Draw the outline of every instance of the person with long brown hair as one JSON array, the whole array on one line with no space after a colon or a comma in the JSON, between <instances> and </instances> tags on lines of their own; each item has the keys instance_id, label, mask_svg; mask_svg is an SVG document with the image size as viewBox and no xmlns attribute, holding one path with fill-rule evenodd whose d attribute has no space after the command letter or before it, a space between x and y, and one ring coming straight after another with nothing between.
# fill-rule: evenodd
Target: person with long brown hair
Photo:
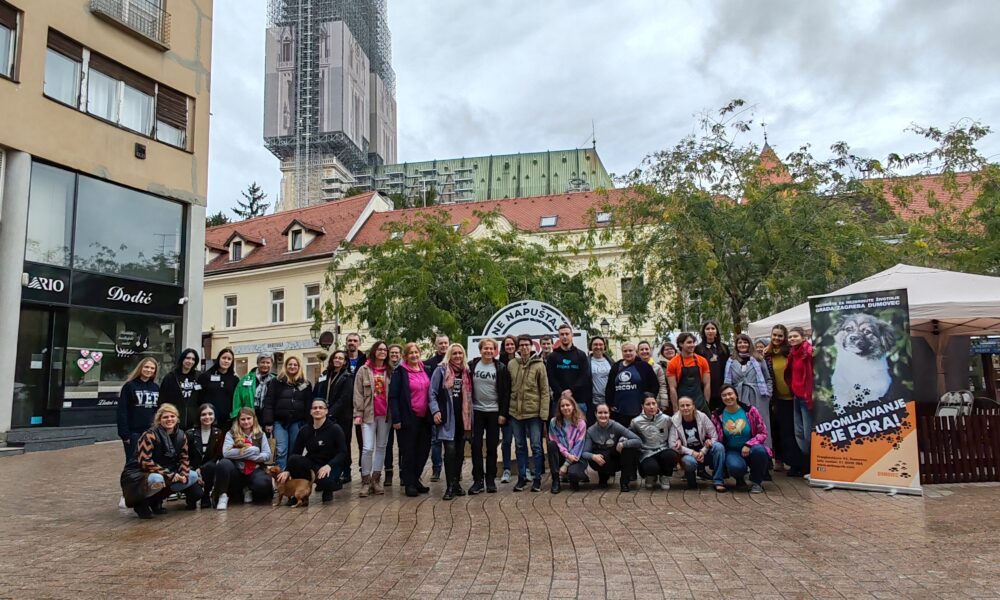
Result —
<instances>
[{"instance_id":1,"label":"person with long brown hair","mask_svg":"<svg viewBox=\"0 0 1000 600\"><path fill-rule=\"evenodd\" d=\"M789 348L787 340L788 330L784 325L778 324L771 329L769 345L764 350L765 363L769 372L769 378L773 386L773 392L770 405L771 413L771 427L770 436L772 440L775 457L775 471L781 471L788 465L790 476L801 476L803 459L795 437L794 414L794 396L785 378L785 374L788 364Z\"/></svg>"},{"instance_id":2,"label":"person with long brown hair","mask_svg":"<svg viewBox=\"0 0 1000 600\"><path fill-rule=\"evenodd\" d=\"M426 493L430 490L420 482L420 477L429 456L431 441L431 420L429 408L430 370L422 363L419 345L411 342L404 347L404 362L394 369L389 386L389 401L392 424L398 435L400 450L400 478L407 496L413 497L421 493Z\"/></svg>"},{"instance_id":3,"label":"person with long brown hair","mask_svg":"<svg viewBox=\"0 0 1000 600\"><path fill-rule=\"evenodd\" d=\"M143 357L131 372L121 390L117 408L117 428L119 437L123 443L126 462L134 456L138 439L149 427L159 404L159 387L155 380L159 366L156 360L150 357Z\"/></svg>"},{"instance_id":4,"label":"person with long brown hair","mask_svg":"<svg viewBox=\"0 0 1000 600\"><path fill-rule=\"evenodd\" d=\"M255 410L245 407L238 412L237 418L230 429L226 434L223 445L223 458L219 461L214 489L216 510L227 510L230 497L240 499L245 487L249 489L251 502L262 503L270 500L273 494L271 478L264 472L264 465L271 460L271 450L266 434L257 421Z\"/></svg>"},{"instance_id":5,"label":"person with long brown hair","mask_svg":"<svg viewBox=\"0 0 1000 600\"><path fill-rule=\"evenodd\" d=\"M322 399L328 406L328 418L340 427L344 435L347 447L344 468L339 476L343 484L350 479L351 453L351 442L353 431L353 382L349 366L346 350L335 350L329 357L326 368L319 378L314 389L314 399Z\"/></svg>"},{"instance_id":6,"label":"person with long brown hair","mask_svg":"<svg viewBox=\"0 0 1000 600\"><path fill-rule=\"evenodd\" d=\"M391 374L388 367L388 345L383 341L377 341L371 346L365 364L358 368L355 375L353 390L353 424L362 426L363 446L361 460L362 481L358 496L366 497L372 494L380 495L384 493L381 480L385 459L385 451L390 428L388 404L389 379Z\"/></svg>"},{"instance_id":7,"label":"person with long brown hair","mask_svg":"<svg viewBox=\"0 0 1000 600\"><path fill-rule=\"evenodd\" d=\"M563 390L557 405L557 412L549 421L548 441L548 454L551 476L551 493L556 494L561 492L561 477L566 476L573 490L578 489L580 481L586 479L586 462L581 459L587 428L586 419L570 390Z\"/></svg>"},{"instance_id":8,"label":"person with long brown hair","mask_svg":"<svg viewBox=\"0 0 1000 600\"><path fill-rule=\"evenodd\" d=\"M309 407L313 396L311 383L305 379L299 359L293 355L285 359L281 372L277 378L269 387L262 413L262 421L269 434L273 432L276 444L276 454L275 461L282 470L286 470L288 451L308 417Z\"/></svg>"},{"instance_id":9,"label":"person with long brown hair","mask_svg":"<svg viewBox=\"0 0 1000 600\"><path fill-rule=\"evenodd\" d=\"M216 426L216 420L213 406L207 402L200 406L198 413L199 425L191 428L186 432L191 469L197 472L203 486L204 492L201 499L202 509L211 507L210 497L213 489L218 462L222 455L222 446L224 439L224 432Z\"/></svg>"},{"instance_id":10,"label":"person with long brown hair","mask_svg":"<svg viewBox=\"0 0 1000 600\"><path fill-rule=\"evenodd\" d=\"M201 387L199 401L213 404L218 422L221 428L226 429L232 422L231 418L234 396L239 383L239 378L234 369L235 356L233 350L227 347L219 351L212 366L207 369L196 380Z\"/></svg>"}]
</instances>

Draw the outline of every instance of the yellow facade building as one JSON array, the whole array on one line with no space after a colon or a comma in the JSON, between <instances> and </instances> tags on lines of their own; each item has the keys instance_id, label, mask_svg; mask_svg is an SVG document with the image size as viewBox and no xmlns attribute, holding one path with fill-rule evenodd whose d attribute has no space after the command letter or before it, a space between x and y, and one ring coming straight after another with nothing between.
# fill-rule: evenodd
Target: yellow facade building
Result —
<instances>
[{"instance_id":1,"label":"yellow facade building","mask_svg":"<svg viewBox=\"0 0 1000 600\"><path fill-rule=\"evenodd\" d=\"M213 5L212 0L0 0L0 261L0 345L17 351L0 353L0 432L9 431L7 442L14 445L49 439L63 445L114 435L115 405L121 384L141 356L153 356L168 370L182 346L199 346L201 327Z\"/></svg>"}]
</instances>

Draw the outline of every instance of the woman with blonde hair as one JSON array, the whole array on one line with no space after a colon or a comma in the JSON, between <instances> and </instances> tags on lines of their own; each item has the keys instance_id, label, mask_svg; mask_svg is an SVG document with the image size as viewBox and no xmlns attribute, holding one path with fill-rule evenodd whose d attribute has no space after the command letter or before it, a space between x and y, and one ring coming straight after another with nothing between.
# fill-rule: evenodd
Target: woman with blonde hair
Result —
<instances>
[{"instance_id":1,"label":"woman with blonde hair","mask_svg":"<svg viewBox=\"0 0 1000 600\"><path fill-rule=\"evenodd\" d=\"M258 422L253 408L245 407L238 412L237 417L231 428L226 434L223 444L222 458L218 463L214 489L217 510L227 510L229 497L241 498L244 486L249 489L252 502L259 503L269 501L273 493L271 480L264 470L264 465L271 460L270 446L266 435Z\"/></svg>"},{"instance_id":2,"label":"woman with blonde hair","mask_svg":"<svg viewBox=\"0 0 1000 600\"><path fill-rule=\"evenodd\" d=\"M286 358L279 376L269 385L262 412L261 422L265 426L267 433L273 433L276 442L275 461L282 470L286 470L288 451L308 417L309 409L313 396L311 383L305 379L299 358L294 355Z\"/></svg>"},{"instance_id":3,"label":"woman with blonde hair","mask_svg":"<svg viewBox=\"0 0 1000 600\"><path fill-rule=\"evenodd\" d=\"M371 494L380 495L384 493L381 478L385 462L385 453L390 427L388 407L388 387L390 374L388 364L388 345L383 341L377 341L370 348L366 362L358 368L355 375L353 397L353 414L354 424L362 426L362 453L360 462L362 475L362 484L358 495L365 498Z\"/></svg>"},{"instance_id":4,"label":"woman with blonde hair","mask_svg":"<svg viewBox=\"0 0 1000 600\"><path fill-rule=\"evenodd\" d=\"M464 454L465 441L471 442L473 421L472 414L472 377L465 360L465 350L461 344L453 343L448 348L445 358L432 374L430 384L430 410L435 426L438 439L443 442L445 454L446 490L443 499L450 500L457 496L466 495L460 484L460 475Z\"/></svg>"},{"instance_id":5,"label":"woman with blonde hair","mask_svg":"<svg viewBox=\"0 0 1000 600\"><path fill-rule=\"evenodd\" d=\"M156 410L151 427L139 437L135 456L126 465L121 477L122 490L127 506L132 507L139 517L145 519L151 518L153 514L163 514L167 511L162 505L164 499L172 492L185 492L187 510L194 509L202 493L197 472L190 469L186 434L178 427L179 411L174 405L167 403Z\"/></svg>"},{"instance_id":6,"label":"woman with blonde hair","mask_svg":"<svg viewBox=\"0 0 1000 600\"><path fill-rule=\"evenodd\" d=\"M431 443L431 423L429 409L430 369L425 366L421 359L421 352L418 345L411 342L404 347L404 361L393 370L389 388L389 402L392 425L398 434L400 462L400 477L406 495L410 497L429 492L428 488L421 483L420 477L429 455Z\"/></svg>"},{"instance_id":7,"label":"woman with blonde hair","mask_svg":"<svg viewBox=\"0 0 1000 600\"><path fill-rule=\"evenodd\" d=\"M134 457L138 439L151 425L159 403L159 386L155 383L159 365L156 360L150 357L143 357L131 372L121 390L117 408L117 428L119 437L123 443L126 462Z\"/></svg>"}]
</instances>

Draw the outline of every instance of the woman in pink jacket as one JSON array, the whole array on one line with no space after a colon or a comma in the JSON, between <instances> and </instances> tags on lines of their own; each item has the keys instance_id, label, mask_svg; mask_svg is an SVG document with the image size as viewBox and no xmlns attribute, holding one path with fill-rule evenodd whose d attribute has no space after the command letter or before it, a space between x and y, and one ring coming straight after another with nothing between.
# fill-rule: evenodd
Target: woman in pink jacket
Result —
<instances>
[{"instance_id":1,"label":"woman in pink jacket","mask_svg":"<svg viewBox=\"0 0 1000 600\"><path fill-rule=\"evenodd\" d=\"M730 385L723 385L721 391L722 408L713 413L712 419L717 431L718 438L725 449L725 469L717 469L712 475L717 488L724 485L724 471L736 480L737 489L745 486L744 478L749 470L751 484L750 493L763 493L762 485L773 453L765 444L768 432L763 420L756 408L740 402L736 390Z\"/></svg>"},{"instance_id":2,"label":"woman in pink jacket","mask_svg":"<svg viewBox=\"0 0 1000 600\"><path fill-rule=\"evenodd\" d=\"M794 429L796 441L803 458L803 465L792 465L795 470L791 470L788 474L808 474L810 470L810 451L813 428L813 348L805 336L804 330L800 327L792 327L788 333L789 353L784 378L794 396Z\"/></svg>"}]
</instances>

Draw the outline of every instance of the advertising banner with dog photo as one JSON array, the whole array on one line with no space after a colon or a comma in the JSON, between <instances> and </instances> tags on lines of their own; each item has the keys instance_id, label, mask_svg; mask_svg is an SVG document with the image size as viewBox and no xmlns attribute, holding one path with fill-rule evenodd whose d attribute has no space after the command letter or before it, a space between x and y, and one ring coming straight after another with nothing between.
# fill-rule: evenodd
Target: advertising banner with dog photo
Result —
<instances>
[{"instance_id":1,"label":"advertising banner with dog photo","mask_svg":"<svg viewBox=\"0 0 1000 600\"><path fill-rule=\"evenodd\" d=\"M810 298L810 306L814 346L814 393L815 421L811 447L811 485L921 494L920 482L907 293L904 289Z\"/></svg>"}]
</instances>

